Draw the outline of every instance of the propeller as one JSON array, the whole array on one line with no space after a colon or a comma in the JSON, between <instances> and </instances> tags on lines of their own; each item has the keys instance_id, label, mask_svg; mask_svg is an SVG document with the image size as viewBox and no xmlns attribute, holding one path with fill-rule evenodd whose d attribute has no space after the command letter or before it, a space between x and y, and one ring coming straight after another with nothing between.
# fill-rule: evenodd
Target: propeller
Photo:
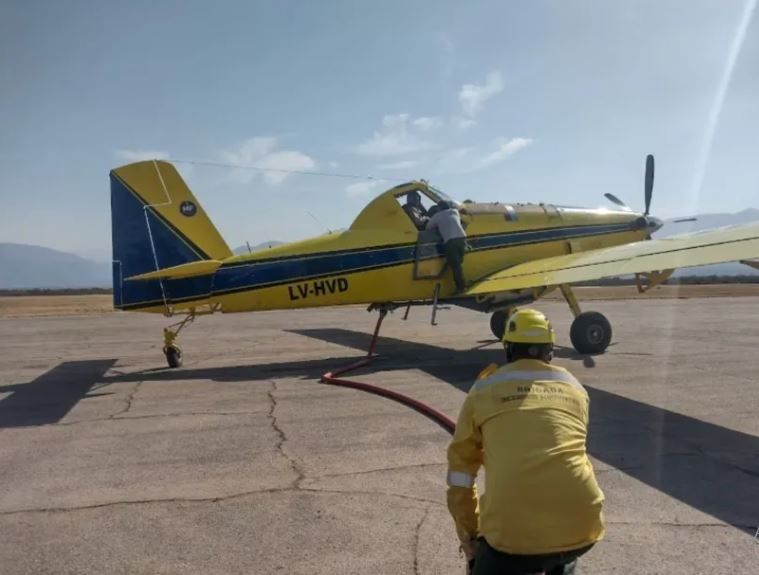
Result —
<instances>
[{"instance_id":1,"label":"propeller","mask_svg":"<svg viewBox=\"0 0 759 575\"><path fill-rule=\"evenodd\" d=\"M645 207L643 225L647 226L654 231L658 230L663 224L660 219L649 217L653 191L655 166L654 157L651 153L646 156L644 188L644 199ZM620 207L625 211L633 212L633 210L617 197L609 192L603 195L610 201ZM698 221L696 217L689 217L673 220L672 223L681 223Z\"/></svg>"},{"instance_id":2,"label":"propeller","mask_svg":"<svg viewBox=\"0 0 759 575\"><path fill-rule=\"evenodd\" d=\"M645 201L645 209L644 216L648 216L650 211L650 206L652 197L654 178L654 159L653 155L649 154L646 159L645 178L645 185L644 189Z\"/></svg>"},{"instance_id":3,"label":"propeller","mask_svg":"<svg viewBox=\"0 0 759 575\"><path fill-rule=\"evenodd\" d=\"M644 191L645 211L643 215L647 217L649 215L653 189L654 177L654 159L653 155L649 154L646 159ZM626 211L632 212L632 209L616 196L610 193L605 193L604 196L610 201Z\"/></svg>"},{"instance_id":4,"label":"propeller","mask_svg":"<svg viewBox=\"0 0 759 575\"><path fill-rule=\"evenodd\" d=\"M604 196L613 203L621 207L622 208L626 211L631 211L633 210L618 198L612 194L610 193L605 193Z\"/></svg>"}]
</instances>

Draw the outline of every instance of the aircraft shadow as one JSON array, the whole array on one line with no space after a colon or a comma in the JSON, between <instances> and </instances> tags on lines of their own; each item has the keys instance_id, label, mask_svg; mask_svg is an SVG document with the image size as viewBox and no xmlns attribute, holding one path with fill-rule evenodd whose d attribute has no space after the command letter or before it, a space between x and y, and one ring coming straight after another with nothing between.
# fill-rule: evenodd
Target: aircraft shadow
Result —
<instances>
[{"instance_id":1,"label":"aircraft shadow","mask_svg":"<svg viewBox=\"0 0 759 575\"><path fill-rule=\"evenodd\" d=\"M323 374L337 366L345 365L356 360L356 356L342 356L295 362L282 362L233 366L171 369L165 368L132 372L107 378L107 384L141 381L150 382L163 382L197 380L208 380L218 382L247 382L268 381L276 377L292 377L302 379L318 380Z\"/></svg>"},{"instance_id":2,"label":"aircraft shadow","mask_svg":"<svg viewBox=\"0 0 759 575\"><path fill-rule=\"evenodd\" d=\"M101 359L63 362L28 383L0 386L0 393L11 393L0 401L0 428L7 428L42 425L59 422L97 383L105 381L105 374L116 363L117 359Z\"/></svg>"},{"instance_id":3,"label":"aircraft shadow","mask_svg":"<svg viewBox=\"0 0 759 575\"><path fill-rule=\"evenodd\" d=\"M759 478L759 438L586 385L591 399L591 417L588 449L597 460L667 495L753 536L759 519L759 500L755 497ZM354 354L294 362L274 362L266 364L139 372L103 377L116 360L65 362L29 383L0 387L0 392L13 392L0 402L0 428L45 424L57 422L82 398L97 385L138 381L183 381L198 379L226 382L263 381L278 377L291 377L317 381L322 374L355 360ZM378 341L376 362L354 373L360 379L361 374L403 369L418 369L464 392L468 391L480 370L491 362L504 363L503 350L496 340L481 342L475 349L455 350L382 336ZM294 330L290 332L362 351L367 349L371 334L336 328ZM557 355L584 361L588 358L561 347ZM656 517L656 510L643 511L645 517ZM609 475L600 475L601 487ZM614 500L607 503L613 510Z\"/></svg>"},{"instance_id":4,"label":"aircraft shadow","mask_svg":"<svg viewBox=\"0 0 759 575\"><path fill-rule=\"evenodd\" d=\"M644 403L599 389L586 386L591 400L591 411L588 447L590 453L596 458L645 484L743 531L753 536L759 523L759 499L756 495L759 487L759 437L737 431Z\"/></svg>"},{"instance_id":5,"label":"aircraft shadow","mask_svg":"<svg viewBox=\"0 0 759 575\"><path fill-rule=\"evenodd\" d=\"M502 346L496 339L481 341L474 348L462 349L452 349L421 343L380 336L377 340L375 351L378 357L378 362L363 369L367 372L376 371L378 367L383 370L408 369L418 368L464 391L468 390L472 382L484 367L491 363L505 363L505 354ZM337 328L316 328L287 330L292 333L363 351L367 350L372 338L371 334L352 330ZM592 357L579 354L573 349L559 346L555 348L555 357L581 361L588 367L596 366Z\"/></svg>"},{"instance_id":6,"label":"aircraft shadow","mask_svg":"<svg viewBox=\"0 0 759 575\"><path fill-rule=\"evenodd\" d=\"M591 400L591 415L588 449L595 458L637 480L753 536L759 519L759 499L755 496L759 482L759 437L747 434L643 403L606 391L586 386ZM486 350L481 346L467 350L454 350L386 337L379 337L376 352L391 357L385 362L378 362L364 370L371 371L399 368L417 368L467 393L480 369L491 362L504 363L503 351L497 344ZM290 330L294 333L358 349L366 349L371 335L341 328ZM579 355L567 348L558 348L557 356L587 361L591 357Z\"/></svg>"}]
</instances>

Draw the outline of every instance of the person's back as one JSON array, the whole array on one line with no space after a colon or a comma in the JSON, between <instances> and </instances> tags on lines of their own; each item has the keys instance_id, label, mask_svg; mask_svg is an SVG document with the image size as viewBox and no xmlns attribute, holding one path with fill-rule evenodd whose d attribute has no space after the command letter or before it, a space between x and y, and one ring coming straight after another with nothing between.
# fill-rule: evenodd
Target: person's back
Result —
<instances>
[{"instance_id":1,"label":"person's back","mask_svg":"<svg viewBox=\"0 0 759 575\"><path fill-rule=\"evenodd\" d=\"M427 222L426 229L437 229L444 243L452 239L467 237L461 223L459 211L453 207L446 207L435 213Z\"/></svg>"},{"instance_id":2,"label":"person's back","mask_svg":"<svg viewBox=\"0 0 759 575\"><path fill-rule=\"evenodd\" d=\"M561 573L604 536L604 496L596 480L586 447L590 397L582 386L566 369L551 364L555 334L546 317L536 310L520 310L510 315L503 338L508 362L504 367L490 366L481 374L468 393L460 412L454 436L448 448L448 505L467 559L475 563L475 575L506 572L531 572L547 569L550 574ZM485 469L485 492L478 500L475 477L483 465Z\"/></svg>"},{"instance_id":3,"label":"person's back","mask_svg":"<svg viewBox=\"0 0 759 575\"><path fill-rule=\"evenodd\" d=\"M485 495L481 503L480 533L495 549L514 554L544 554L574 549L596 542L603 534L604 528L601 515L603 495L596 481L585 447L588 416L588 397L586 392L569 372L538 360L523 359L507 365L475 383L468 400L471 404L473 424L481 428L485 473ZM506 521L502 512L509 509Z\"/></svg>"},{"instance_id":4,"label":"person's back","mask_svg":"<svg viewBox=\"0 0 759 575\"><path fill-rule=\"evenodd\" d=\"M452 271L455 284L458 292L463 292L467 286L463 270L463 265L466 249L466 234L463 228L458 210L449 202L441 200L438 204L440 210L429 219L426 226L426 230L437 230L443 241L446 255L446 260Z\"/></svg>"}]
</instances>

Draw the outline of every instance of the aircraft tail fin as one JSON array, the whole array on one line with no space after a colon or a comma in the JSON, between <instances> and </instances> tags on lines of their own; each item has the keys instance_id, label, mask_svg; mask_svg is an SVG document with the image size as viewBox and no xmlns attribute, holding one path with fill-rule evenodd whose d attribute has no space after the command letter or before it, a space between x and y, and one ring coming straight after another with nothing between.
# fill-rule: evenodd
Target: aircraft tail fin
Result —
<instances>
[{"instance_id":1,"label":"aircraft tail fin","mask_svg":"<svg viewBox=\"0 0 759 575\"><path fill-rule=\"evenodd\" d=\"M176 279L170 274L154 273L169 268L212 260L218 262L232 256L232 252L173 165L164 161L151 160L133 163L113 169L110 173L113 262L113 278L114 308L121 309L160 308L186 301L201 299L211 293L214 266L194 265L195 269L208 270L207 274ZM128 282L128 278L152 273L155 279Z\"/></svg>"}]
</instances>

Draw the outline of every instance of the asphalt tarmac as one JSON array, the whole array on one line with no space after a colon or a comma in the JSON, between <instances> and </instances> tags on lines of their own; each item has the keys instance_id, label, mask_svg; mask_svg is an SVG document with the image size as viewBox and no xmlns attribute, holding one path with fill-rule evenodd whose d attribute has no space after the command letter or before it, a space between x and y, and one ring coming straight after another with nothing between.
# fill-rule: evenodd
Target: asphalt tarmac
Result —
<instances>
[{"instance_id":1,"label":"asphalt tarmac","mask_svg":"<svg viewBox=\"0 0 759 575\"><path fill-rule=\"evenodd\" d=\"M317 383L321 374L362 356L377 315L353 308L203 317L181 335L186 360L182 369L165 369L161 342L162 317L120 313L85 316L0 319L0 571L3 575L78 574L463 574L464 565L445 503L447 433L418 413L385 398ZM605 312L615 328L613 343L604 355L585 358L574 353L569 342L570 311L558 301L537 305L552 318L559 337L556 362L572 371L591 393L590 453L606 500L607 537L580 560L581 574L754 574L759 572L759 397L759 297L728 298L585 302L584 308ZM405 322L402 309L387 317L374 364L354 375L355 379L381 384L425 401L453 418L476 374L491 361L503 362L503 350L490 336L487 316L455 308L439 312L437 327L430 326L430 308L417 308Z\"/></svg>"}]
</instances>

